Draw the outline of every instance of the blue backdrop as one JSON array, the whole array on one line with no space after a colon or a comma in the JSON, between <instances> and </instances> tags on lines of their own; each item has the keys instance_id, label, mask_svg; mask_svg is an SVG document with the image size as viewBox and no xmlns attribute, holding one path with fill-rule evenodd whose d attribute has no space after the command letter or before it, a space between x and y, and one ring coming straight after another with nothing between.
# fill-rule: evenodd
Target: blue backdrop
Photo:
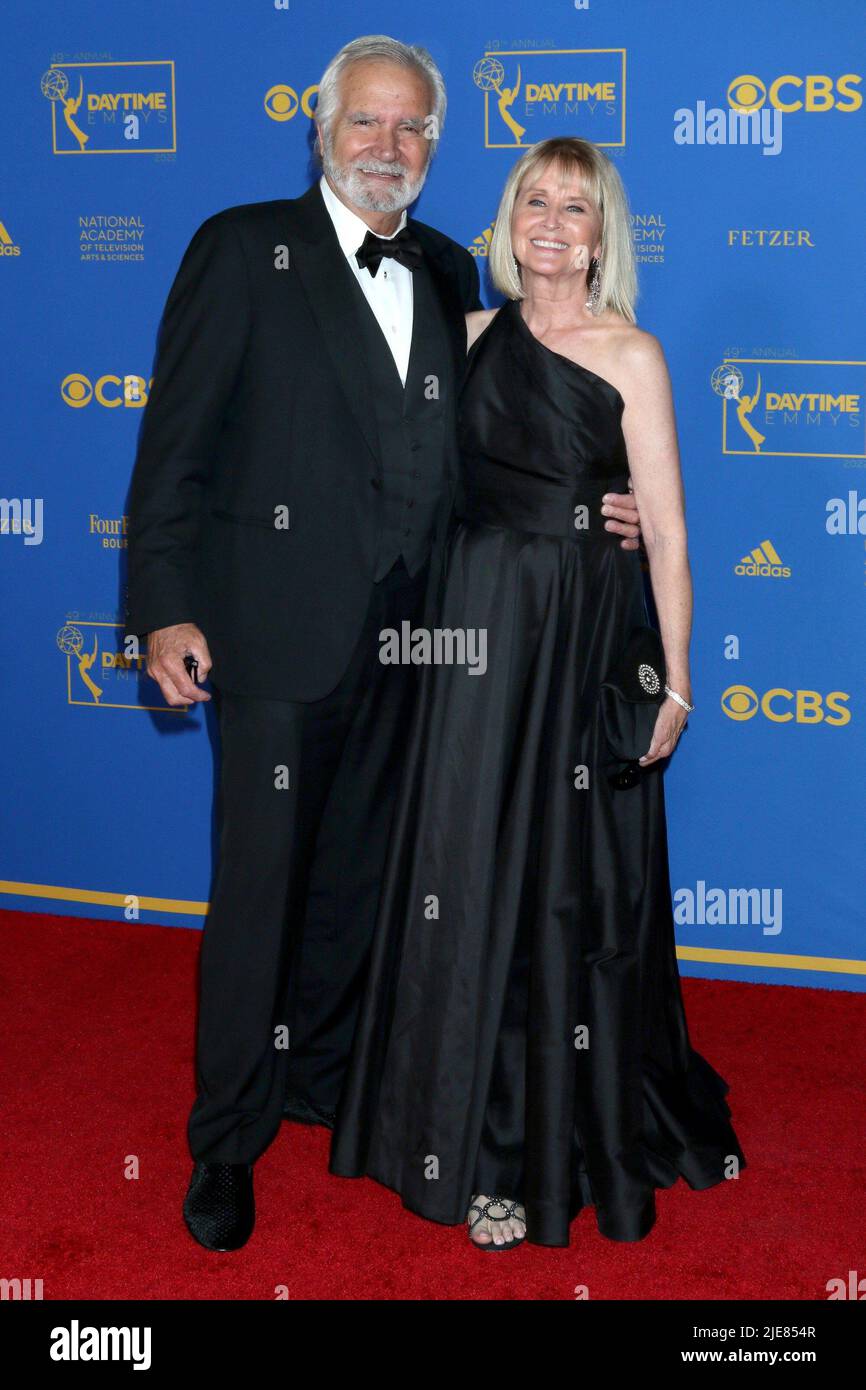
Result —
<instances>
[{"instance_id":1,"label":"blue backdrop","mask_svg":"<svg viewBox=\"0 0 866 1390\"><path fill-rule=\"evenodd\" d=\"M859 990L866 987L864 829L864 603L866 599L866 453L863 240L863 56L860 0L757 0L745 10L677 0L499 0L495 7L454 0L412 8L397 0L212 0L204 6L153 0L144 8L15 0L4 7L0 64L6 108L0 186L0 296L3 308L2 433L2 700L4 811L0 905L200 927L209 889L213 839L211 714L166 711L156 686L123 656L122 604L127 491L162 306L184 248L201 220L229 204L299 195L311 182L310 122L319 74L338 47L361 32L382 32L427 46L445 73L450 102L440 150L416 211L478 255L487 304L486 253L502 184L521 147L553 134L577 134L600 143L621 170L630 199L640 276L639 322L663 341L674 382L696 597L693 667L696 711L666 777L672 879L682 973Z\"/></svg>"}]
</instances>

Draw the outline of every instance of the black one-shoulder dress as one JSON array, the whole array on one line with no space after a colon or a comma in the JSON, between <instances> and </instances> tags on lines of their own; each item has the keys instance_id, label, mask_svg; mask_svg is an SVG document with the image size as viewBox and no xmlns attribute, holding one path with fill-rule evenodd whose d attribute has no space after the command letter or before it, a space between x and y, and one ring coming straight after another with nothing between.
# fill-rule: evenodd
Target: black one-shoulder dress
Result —
<instances>
[{"instance_id":1,"label":"black one-shoulder dress","mask_svg":"<svg viewBox=\"0 0 866 1390\"><path fill-rule=\"evenodd\" d=\"M634 788L615 789L598 710L598 691L634 626L648 621L640 557L604 528L600 496L627 488L628 460L621 424L624 401L612 383L540 344L509 300L472 347L460 401L462 477L441 591L440 627L486 633L486 670L472 675L470 664L430 664L422 673L403 788L396 813L367 985L332 1142L330 1171L346 1176L368 1175L400 1193L406 1207L437 1222L463 1223L472 1193L501 1194L526 1204L528 1240L545 1245L568 1245L570 1221L584 1205L594 1205L599 1232L613 1240L640 1241L655 1222L655 1191L683 1177L694 1190L713 1186L746 1166L727 1105L728 1084L689 1044L675 951L662 769L648 769Z\"/></svg>"}]
</instances>

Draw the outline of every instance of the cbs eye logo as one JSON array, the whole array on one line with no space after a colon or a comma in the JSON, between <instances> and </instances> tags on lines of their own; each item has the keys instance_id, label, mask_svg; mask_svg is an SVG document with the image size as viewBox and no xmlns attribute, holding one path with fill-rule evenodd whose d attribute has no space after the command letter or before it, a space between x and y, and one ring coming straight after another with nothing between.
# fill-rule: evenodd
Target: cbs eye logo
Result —
<instances>
[{"instance_id":1,"label":"cbs eye logo","mask_svg":"<svg viewBox=\"0 0 866 1390\"><path fill-rule=\"evenodd\" d=\"M727 90L727 100L732 109L744 114L759 110L766 102L784 114L802 110L812 113L834 109L841 112L852 112L862 107L862 93L856 89L862 81L862 76L848 73L834 79L826 75L809 75L803 78L793 75L779 76L767 87L760 77L750 74L741 75L732 80Z\"/></svg>"},{"instance_id":2,"label":"cbs eye logo","mask_svg":"<svg viewBox=\"0 0 866 1390\"><path fill-rule=\"evenodd\" d=\"M310 120L314 117L314 108L309 101L318 91L318 84L313 85L304 90L299 100L296 90L286 84L275 84L265 93L264 106L266 114L275 122L287 122L295 116L299 107Z\"/></svg>"},{"instance_id":3,"label":"cbs eye logo","mask_svg":"<svg viewBox=\"0 0 866 1390\"><path fill-rule=\"evenodd\" d=\"M150 383L140 375L130 374L122 378L112 374L103 375L93 383L83 374L71 373L64 378L60 386L61 397L70 408L79 409L88 406L94 398L102 406L110 409L122 406L130 408L143 408L147 402Z\"/></svg>"},{"instance_id":4,"label":"cbs eye logo","mask_svg":"<svg viewBox=\"0 0 866 1390\"><path fill-rule=\"evenodd\" d=\"M737 722L746 722L760 712L770 721L778 723L796 722L800 724L823 723L840 726L850 722L852 712L845 706L850 697L846 692L834 691L822 696L820 692L808 690L791 691L783 688L772 688L760 696L750 687L743 685L734 685L725 690L721 698L722 709L729 718Z\"/></svg>"}]
</instances>

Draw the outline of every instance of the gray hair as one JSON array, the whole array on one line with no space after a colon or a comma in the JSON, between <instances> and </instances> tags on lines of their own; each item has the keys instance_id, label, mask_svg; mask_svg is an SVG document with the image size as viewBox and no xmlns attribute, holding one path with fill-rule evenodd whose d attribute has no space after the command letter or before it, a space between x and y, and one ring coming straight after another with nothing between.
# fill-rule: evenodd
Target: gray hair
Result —
<instances>
[{"instance_id":1,"label":"gray hair","mask_svg":"<svg viewBox=\"0 0 866 1390\"><path fill-rule=\"evenodd\" d=\"M444 77L427 49L417 45L407 45L386 35L369 35L357 38L345 45L330 61L319 81L315 120L327 131L339 105L339 80L346 68L363 60L376 59L389 62L414 71L426 81L430 95L432 110L427 114L433 118L433 126L429 139L431 160L435 153L444 122L447 100Z\"/></svg>"}]
</instances>

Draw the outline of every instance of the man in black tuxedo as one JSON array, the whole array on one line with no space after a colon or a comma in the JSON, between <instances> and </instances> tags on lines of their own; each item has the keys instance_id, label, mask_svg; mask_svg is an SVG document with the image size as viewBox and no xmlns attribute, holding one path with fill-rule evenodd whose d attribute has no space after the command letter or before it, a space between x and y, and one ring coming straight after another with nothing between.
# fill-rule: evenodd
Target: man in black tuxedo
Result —
<instances>
[{"instance_id":1,"label":"man in black tuxedo","mask_svg":"<svg viewBox=\"0 0 866 1390\"><path fill-rule=\"evenodd\" d=\"M127 631L148 636L148 669L173 707L211 698L197 683L211 675L222 747L219 856L201 950L196 1096L187 1132L195 1165L183 1213L192 1235L208 1249L238 1249L255 1223L251 1167L276 1134L283 1116L331 1124L350 1044L374 922L390 819L414 691L415 668L379 662L379 632L430 617L457 463L455 404L466 352L465 312L482 308L475 260L451 239L405 214L422 188L444 116L445 85L429 53L380 36L353 41L336 56L321 79L316 124L323 176L303 197L231 207L206 219L191 239L168 297L131 486ZM619 497L609 524L634 548L639 529L630 497ZM198 662L195 681L184 662Z\"/></svg>"}]
</instances>

